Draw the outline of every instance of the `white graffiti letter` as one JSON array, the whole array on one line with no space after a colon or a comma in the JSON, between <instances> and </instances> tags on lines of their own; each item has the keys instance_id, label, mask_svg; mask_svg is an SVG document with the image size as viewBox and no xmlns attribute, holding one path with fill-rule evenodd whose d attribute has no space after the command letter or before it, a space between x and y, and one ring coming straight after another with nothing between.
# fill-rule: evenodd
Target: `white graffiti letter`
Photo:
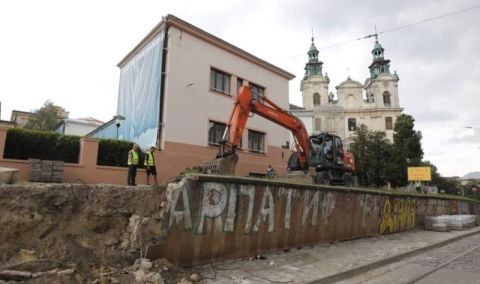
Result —
<instances>
[{"instance_id":1,"label":"white graffiti letter","mask_svg":"<svg viewBox=\"0 0 480 284\"><path fill-rule=\"evenodd\" d=\"M284 229L290 229L290 225L291 207L292 189L293 188L289 188L287 191L287 201L285 211ZM284 189L285 188L282 188L282 192Z\"/></svg>"},{"instance_id":2,"label":"white graffiti letter","mask_svg":"<svg viewBox=\"0 0 480 284\"><path fill-rule=\"evenodd\" d=\"M233 232L234 230L234 223L236 215L236 210L237 190L236 185L231 184L233 185L230 186L229 197L228 208L226 220L225 219L225 224L224 231L229 232Z\"/></svg>"},{"instance_id":3,"label":"white graffiti letter","mask_svg":"<svg viewBox=\"0 0 480 284\"><path fill-rule=\"evenodd\" d=\"M316 227L319 198L319 191L316 191L313 195L309 202L310 192L312 191L305 191L304 198L304 205L302 219L302 225L305 225L307 217L308 217L310 210L312 210L312 220L311 224Z\"/></svg>"},{"instance_id":4,"label":"white graffiti letter","mask_svg":"<svg viewBox=\"0 0 480 284\"><path fill-rule=\"evenodd\" d=\"M169 183L167 187L167 198L171 201L167 204L171 204L169 208L167 208L170 213L169 227L170 229L174 221L178 225L183 218L184 222L184 226L185 230L192 230L192 223L191 212L187 188L185 185L187 179L184 179L178 183ZM181 193L182 196L183 210L176 210L179 199Z\"/></svg>"},{"instance_id":5,"label":"white graffiti letter","mask_svg":"<svg viewBox=\"0 0 480 284\"><path fill-rule=\"evenodd\" d=\"M204 221L205 217L212 218L215 220L215 227L222 228L222 222L221 218L216 218L221 215L226 207L227 193L225 186L220 183L208 182L203 184L202 189L202 200L199 218L199 222L196 229L197 234L203 234L203 229Z\"/></svg>"},{"instance_id":6,"label":"white graffiti letter","mask_svg":"<svg viewBox=\"0 0 480 284\"><path fill-rule=\"evenodd\" d=\"M260 209L257 219L256 223L253 229L254 231L258 231L259 230L259 226L261 222L265 222L268 215L268 232L272 232L274 229L274 202L273 197L269 188L269 186L268 185L265 189ZM268 198L268 208L264 208L267 203Z\"/></svg>"},{"instance_id":7,"label":"white graffiti letter","mask_svg":"<svg viewBox=\"0 0 480 284\"><path fill-rule=\"evenodd\" d=\"M324 195L324 196L322 208L322 216L324 223L327 223L328 218L332 212L335 207L335 202L333 194L330 192Z\"/></svg>"},{"instance_id":8,"label":"white graffiti letter","mask_svg":"<svg viewBox=\"0 0 480 284\"><path fill-rule=\"evenodd\" d=\"M245 227L244 232L248 234L249 233L251 232L252 222L253 209L255 193L255 187L251 185L246 186L241 184L240 189L240 194L249 196L248 197L248 204L247 215L245 223Z\"/></svg>"}]
</instances>

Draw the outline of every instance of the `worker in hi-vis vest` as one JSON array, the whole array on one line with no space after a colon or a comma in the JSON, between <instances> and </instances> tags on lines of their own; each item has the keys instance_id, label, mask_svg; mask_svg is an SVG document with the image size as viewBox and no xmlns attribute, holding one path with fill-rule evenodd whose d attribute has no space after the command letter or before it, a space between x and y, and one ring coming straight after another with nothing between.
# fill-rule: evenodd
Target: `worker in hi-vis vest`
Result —
<instances>
[{"instance_id":1,"label":"worker in hi-vis vest","mask_svg":"<svg viewBox=\"0 0 480 284\"><path fill-rule=\"evenodd\" d=\"M128 173L128 185L132 186L136 186L135 180L140 157L140 147L136 144L134 144L132 149L128 152L128 159L127 163L129 168Z\"/></svg>"},{"instance_id":2,"label":"worker in hi-vis vest","mask_svg":"<svg viewBox=\"0 0 480 284\"><path fill-rule=\"evenodd\" d=\"M152 146L148 149L146 153L144 164L146 167L147 181L147 185L149 185L150 174L151 176L152 174L155 185L158 185L156 167L154 155L155 150L157 149L156 146Z\"/></svg>"}]
</instances>

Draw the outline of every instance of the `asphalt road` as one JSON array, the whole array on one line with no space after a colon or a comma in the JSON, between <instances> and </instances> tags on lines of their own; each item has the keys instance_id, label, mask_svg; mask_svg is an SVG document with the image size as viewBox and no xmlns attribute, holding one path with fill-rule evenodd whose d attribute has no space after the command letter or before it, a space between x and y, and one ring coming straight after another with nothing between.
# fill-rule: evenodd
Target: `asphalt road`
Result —
<instances>
[{"instance_id":1,"label":"asphalt road","mask_svg":"<svg viewBox=\"0 0 480 284\"><path fill-rule=\"evenodd\" d=\"M364 273L355 277L344 280L336 283L346 284L369 283L375 284L392 283L412 283L425 284L429 283L462 284L475 284L480 283L480 233L472 236L459 240L442 247L408 258L402 260Z\"/></svg>"}]
</instances>

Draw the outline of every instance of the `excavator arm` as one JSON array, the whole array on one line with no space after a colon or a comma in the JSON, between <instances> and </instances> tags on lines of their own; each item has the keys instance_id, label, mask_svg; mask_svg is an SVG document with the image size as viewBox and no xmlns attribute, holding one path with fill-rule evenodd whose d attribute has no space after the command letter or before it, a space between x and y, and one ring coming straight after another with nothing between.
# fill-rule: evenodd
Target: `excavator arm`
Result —
<instances>
[{"instance_id":1,"label":"excavator arm","mask_svg":"<svg viewBox=\"0 0 480 284\"><path fill-rule=\"evenodd\" d=\"M291 131L295 139L296 152L300 164L303 169L308 169L307 158L309 147L308 134L302 121L287 111L283 109L264 96L260 97L258 101L253 99L252 90L251 86L242 86L236 99L229 121L225 130L217 156L217 160L220 159L235 156L236 149L239 144L248 119L251 113L256 114L281 126ZM235 158L233 162L236 163L238 158Z\"/></svg>"}]
</instances>

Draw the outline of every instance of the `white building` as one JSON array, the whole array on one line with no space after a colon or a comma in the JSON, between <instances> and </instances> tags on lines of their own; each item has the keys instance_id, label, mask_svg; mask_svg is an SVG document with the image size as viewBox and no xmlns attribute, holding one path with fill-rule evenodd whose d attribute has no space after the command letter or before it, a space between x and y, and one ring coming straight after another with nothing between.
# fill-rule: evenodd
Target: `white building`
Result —
<instances>
[{"instance_id":1,"label":"white building","mask_svg":"<svg viewBox=\"0 0 480 284\"><path fill-rule=\"evenodd\" d=\"M118 138L139 143L142 149L155 144L160 150L156 164L161 178L168 178L176 175L186 168L198 165L203 161L213 159L218 150L218 145L229 118L239 86L251 84L260 95L266 96L284 109L288 109L288 83L295 76L259 58L172 15L168 15L118 64L120 71L120 86L117 113L125 118L118 129ZM248 120L243 136L236 174L264 173L270 164L279 172L286 168L289 150L282 148L289 139L289 131L258 116L254 116ZM115 138L116 126L113 122L90 135L94 137Z\"/></svg>"},{"instance_id":2,"label":"white building","mask_svg":"<svg viewBox=\"0 0 480 284\"><path fill-rule=\"evenodd\" d=\"M395 73L390 73L390 60L384 58L384 50L377 38L372 52L373 58L370 68L370 75L363 84L348 77L344 82L336 86L336 95L329 91L330 80L327 73L323 74L323 63L318 58L318 51L315 46L312 37L312 43L308 53L309 61L305 67L305 75L301 83L301 88L303 99L303 109L290 108L290 111L302 119L308 128L309 133L329 132L334 133L341 137L346 145L351 143L353 134L359 124L364 124L371 130L385 131L389 141L393 141L393 125L403 109L400 107L398 89L399 76Z\"/></svg>"},{"instance_id":3,"label":"white building","mask_svg":"<svg viewBox=\"0 0 480 284\"><path fill-rule=\"evenodd\" d=\"M94 118L88 117L86 118L77 118L79 119L69 118L63 119L57 126L54 131L64 135L70 135L83 136L91 132L96 129L104 123Z\"/></svg>"}]
</instances>

